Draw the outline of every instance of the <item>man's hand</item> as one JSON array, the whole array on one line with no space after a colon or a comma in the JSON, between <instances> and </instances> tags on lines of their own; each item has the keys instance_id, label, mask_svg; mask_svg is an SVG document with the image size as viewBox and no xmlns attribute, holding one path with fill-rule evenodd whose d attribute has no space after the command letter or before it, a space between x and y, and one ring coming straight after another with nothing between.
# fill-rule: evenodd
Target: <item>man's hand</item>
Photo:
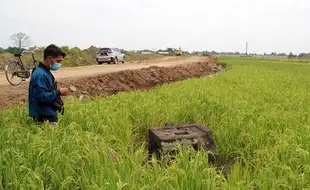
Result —
<instances>
[{"instance_id":1,"label":"man's hand","mask_svg":"<svg viewBox=\"0 0 310 190\"><path fill-rule=\"evenodd\" d=\"M69 93L69 89L67 88L60 88L59 90L61 95L63 96L67 96Z\"/></svg>"}]
</instances>

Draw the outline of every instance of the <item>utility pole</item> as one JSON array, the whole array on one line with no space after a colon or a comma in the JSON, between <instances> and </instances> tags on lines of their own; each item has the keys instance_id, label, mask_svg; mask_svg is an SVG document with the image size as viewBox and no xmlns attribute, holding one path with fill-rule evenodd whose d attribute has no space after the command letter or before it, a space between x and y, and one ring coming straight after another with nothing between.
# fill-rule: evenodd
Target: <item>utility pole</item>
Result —
<instances>
[{"instance_id":1,"label":"utility pole","mask_svg":"<svg viewBox=\"0 0 310 190\"><path fill-rule=\"evenodd\" d=\"M246 42L246 55L248 55L248 42Z\"/></svg>"}]
</instances>

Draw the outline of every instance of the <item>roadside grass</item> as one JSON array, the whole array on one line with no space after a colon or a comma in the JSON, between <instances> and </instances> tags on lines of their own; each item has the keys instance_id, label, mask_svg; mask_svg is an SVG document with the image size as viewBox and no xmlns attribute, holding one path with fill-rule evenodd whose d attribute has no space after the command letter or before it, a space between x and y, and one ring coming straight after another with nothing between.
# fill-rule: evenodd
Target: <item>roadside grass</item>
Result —
<instances>
[{"instance_id":1,"label":"roadside grass","mask_svg":"<svg viewBox=\"0 0 310 190\"><path fill-rule=\"evenodd\" d=\"M66 114L60 117L60 124L58 128L34 126L27 116L27 107L0 111L0 144L1 180L3 189L147 189L301 189L310 187L310 119L309 115L310 93L310 64L280 60L265 60L242 58L220 58L220 61L229 65L228 71L215 76L188 80L162 86L148 92L138 92L124 93L91 101L66 100ZM190 151L182 151L175 162L170 167L161 167L154 162L154 168L140 166L146 155L145 145L148 128L159 126L166 122L185 123L198 123L209 126L214 133L216 144L222 156L227 157L231 154L238 153L238 158L227 179L207 164L207 156L202 151L196 154L189 160Z\"/></svg>"},{"instance_id":2,"label":"roadside grass","mask_svg":"<svg viewBox=\"0 0 310 190\"><path fill-rule=\"evenodd\" d=\"M8 53L0 53L0 71L4 70L4 66L6 62L6 61L10 56L10 54Z\"/></svg>"}]
</instances>

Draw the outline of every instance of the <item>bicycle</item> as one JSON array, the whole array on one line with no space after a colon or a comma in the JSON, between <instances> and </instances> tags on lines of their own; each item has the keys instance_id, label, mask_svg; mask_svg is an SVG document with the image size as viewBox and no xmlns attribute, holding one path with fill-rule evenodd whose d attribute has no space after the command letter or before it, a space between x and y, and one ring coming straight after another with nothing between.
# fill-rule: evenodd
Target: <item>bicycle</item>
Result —
<instances>
[{"instance_id":1,"label":"bicycle","mask_svg":"<svg viewBox=\"0 0 310 190\"><path fill-rule=\"evenodd\" d=\"M15 53L14 55L15 59L8 60L8 62L5 66L5 72L6 78L9 83L14 86L21 84L21 82L26 81L26 79L30 78L32 69L37 67L38 65L38 63L34 56L35 52L37 49L32 50L34 51L25 51L25 50L20 53ZM21 57L26 53L31 53L32 60L26 65L23 64ZM17 78L17 82L16 83L12 80ZM10 69L12 69L12 73L10 73Z\"/></svg>"}]
</instances>

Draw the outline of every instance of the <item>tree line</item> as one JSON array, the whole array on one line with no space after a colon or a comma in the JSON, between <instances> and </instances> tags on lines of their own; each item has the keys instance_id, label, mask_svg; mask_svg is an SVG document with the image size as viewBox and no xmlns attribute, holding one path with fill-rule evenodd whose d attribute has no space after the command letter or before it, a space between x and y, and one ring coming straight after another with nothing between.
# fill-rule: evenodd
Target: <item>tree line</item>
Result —
<instances>
[{"instance_id":1,"label":"tree line","mask_svg":"<svg viewBox=\"0 0 310 190\"><path fill-rule=\"evenodd\" d=\"M0 47L0 53L10 53L12 54L21 52L27 48L31 49L34 47L30 47L31 43L32 43L30 38L27 34L20 32L19 33L13 34L10 38L13 42L13 46L10 46L5 49L5 48ZM207 50L203 51L192 51L194 52L183 51L183 55L238 55L243 55L256 56L259 54L253 53L248 54L237 52L222 52L210 51ZM71 48L71 49L67 46L62 46L64 47L60 47L67 53L71 52L72 54L81 56L82 52L82 51L86 51L88 53L93 53L93 57L96 53L97 48L93 46L87 49L83 50L82 50L77 47ZM301 53L297 55L296 55L291 52L289 54L283 53L272 52L270 53L265 53L262 55L267 56L286 56L289 58L310 58L310 53ZM137 52L140 52L147 51L152 53L165 52L173 53L178 51L177 49L173 48L167 48L163 50L161 49L160 49L156 51L148 50L142 50Z\"/></svg>"}]
</instances>

